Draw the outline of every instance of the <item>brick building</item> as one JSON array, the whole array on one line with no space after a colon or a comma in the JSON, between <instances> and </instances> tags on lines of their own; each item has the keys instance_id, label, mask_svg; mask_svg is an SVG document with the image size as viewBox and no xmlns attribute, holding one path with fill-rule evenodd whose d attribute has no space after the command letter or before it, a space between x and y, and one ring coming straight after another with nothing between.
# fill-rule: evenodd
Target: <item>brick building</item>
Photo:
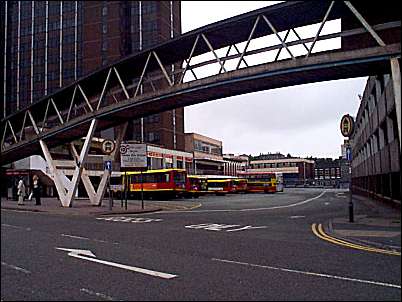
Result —
<instances>
[{"instance_id":1,"label":"brick building","mask_svg":"<svg viewBox=\"0 0 402 302\"><path fill-rule=\"evenodd\" d=\"M50 94L101 67L114 62L124 57L175 37L181 33L181 13L179 1L1 1L0 6L1 55L0 62L1 75L0 99L0 115L4 117L38 100L45 95ZM183 109L181 108L133 121L129 124L126 139L142 141L160 145L172 149L184 150L184 126ZM112 128L101 135L108 137L115 136Z\"/></svg>"}]
</instances>

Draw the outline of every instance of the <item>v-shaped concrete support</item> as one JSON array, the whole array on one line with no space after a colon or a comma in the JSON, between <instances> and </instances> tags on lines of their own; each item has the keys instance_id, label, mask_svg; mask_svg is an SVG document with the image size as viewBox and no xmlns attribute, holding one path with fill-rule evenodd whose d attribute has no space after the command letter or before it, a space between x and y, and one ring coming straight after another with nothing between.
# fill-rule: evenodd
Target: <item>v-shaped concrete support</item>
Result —
<instances>
[{"instance_id":1,"label":"v-shaped concrete support","mask_svg":"<svg viewBox=\"0 0 402 302\"><path fill-rule=\"evenodd\" d=\"M91 204L99 206L101 203L105 190L107 181L110 175L109 171L106 170L102 176L102 178L97 190L96 192L94 188L94 187L89 177L88 172L83 166L81 177L81 179L83 183ZM71 143L70 146L71 151L73 155L75 162L79 161L79 156L77 151L73 143Z\"/></svg>"},{"instance_id":2,"label":"v-shaped concrete support","mask_svg":"<svg viewBox=\"0 0 402 302\"><path fill-rule=\"evenodd\" d=\"M40 145L44 154L47 163L50 169L51 174L57 190L61 203L63 207L71 207L74 199L75 195L83 170L83 166L86 161L91 142L96 129L97 121L95 118L91 122L87 135L85 139L83 147L79 156L77 155L76 161L76 166L74 171L72 180L69 182L64 182L63 184L62 178L61 171L58 170L52 158L49 150L46 144L43 140L40 140Z\"/></svg>"},{"instance_id":3,"label":"v-shaped concrete support","mask_svg":"<svg viewBox=\"0 0 402 302\"><path fill-rule=\"evenodd\" d=\"M93 185L89 177L87 170L83 166L82 170L81 179L83 183L89 198L92 205L100 206L101 205L106 188L107 182L110 176L111 176L109 170L104 170L100 183L96 191L95 190ZM125 135L127 129L128 123L124 123L120 129L120 131L116 141L116 146L114 151L111 156L115 161L118 155L121 143ZM71 143L70 148L76 163L78 162L79 156L77 151L73 143Z\"/></svg>"}]
</instances>

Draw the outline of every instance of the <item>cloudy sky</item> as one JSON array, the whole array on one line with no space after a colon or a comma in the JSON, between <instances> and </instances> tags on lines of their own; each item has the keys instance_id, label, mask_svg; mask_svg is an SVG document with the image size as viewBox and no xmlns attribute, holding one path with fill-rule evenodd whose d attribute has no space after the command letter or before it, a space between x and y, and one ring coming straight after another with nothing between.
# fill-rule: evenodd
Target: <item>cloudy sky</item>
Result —
<instances>
[{"instance_id":1,"label":"cloudy sky","mask_svg":"<svg viewBox=\"0 0 402 302\"><path fill-rule=\"evenodd\" d=\"M295 156L340 157L340 146L344 139L340 133L339 125L342 115L348 113L356 115L359 105L358 95L363 93L367 78L356 78L295 86L264 91L211 101L206 103L185 107L185 131L198 133L223 141L223 153L248 154L272 153L279 152L285 154L289 153ZM182 29L184 33L217 21L273 4L275 2L265 1L182 1Z\"/></svg>"}]
</instances>

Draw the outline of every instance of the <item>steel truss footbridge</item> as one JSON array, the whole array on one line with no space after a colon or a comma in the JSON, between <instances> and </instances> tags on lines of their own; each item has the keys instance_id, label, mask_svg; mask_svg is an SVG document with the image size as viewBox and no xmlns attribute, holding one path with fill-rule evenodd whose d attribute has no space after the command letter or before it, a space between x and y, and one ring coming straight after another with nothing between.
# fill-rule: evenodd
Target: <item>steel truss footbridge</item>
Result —
<instances>
[{"instance_id":1,"label":"steel truss footbridge","mask_svg":"<svg viewBox=\"0 0 402 302\"><path fill-rule=\"evenodd\" d=\"M400 137L400 84L401 24L399 11L392 2L364 1L293 1L278 4L227 19L192 31L102 68L2 119L0 124L1 142L1 165L36 154L44 155L63 207L71 206L80 180L82 180L92 204L100 205L109 173L105 171L96 192L84 167L94 132L121 125L115 156L127 128L127 121L172 109L246 93L308 83L381 74L392 73L397 109L397 118ZM70 145L75 162L73 178L66 183L61 181L62 173L56 166L48 149L66 143ZM340 20L340 30L326 34L323 26L335 20ZM329 50L319 50L319 45L336 39L340 46ZM85 136L85 140L81 150L77 150L72 142ZM314 27L314 33L307 37L302 35L302 31L309 26ZM210 69L209 75L200 76L200 70ZM251 46L258 40L260 47Z\"/></svg>"}]
</instances>

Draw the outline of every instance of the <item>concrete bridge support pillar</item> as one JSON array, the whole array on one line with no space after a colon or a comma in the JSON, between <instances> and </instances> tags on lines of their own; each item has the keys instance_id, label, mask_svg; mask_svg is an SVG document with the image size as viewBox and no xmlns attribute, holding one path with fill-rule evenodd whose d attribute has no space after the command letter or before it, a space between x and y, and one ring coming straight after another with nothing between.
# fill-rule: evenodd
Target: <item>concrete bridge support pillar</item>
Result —
<instances>
[{"instance_id":1,"label":"concrete bridge support pillar","mask_svg":"<svg viewBox=\"0 0 402 302\"><path fill-rule=\"evenodd\" d=\"M43 153L45 157L47 163L50 169L51 175L55 184L61 203L63 207L71 207L73 202L78 185L81 178L82 173L87 157L93 136L95 132L97 121L95 118L91 122L87 135L85 139L84 144L79 156L76 159L76 166L73 175L72 179L68 185L62 182L60 172L57 168L52 158L49 150L46 144L43 140L40 140L40 145Z\"/></svg>"}]
</instances>

